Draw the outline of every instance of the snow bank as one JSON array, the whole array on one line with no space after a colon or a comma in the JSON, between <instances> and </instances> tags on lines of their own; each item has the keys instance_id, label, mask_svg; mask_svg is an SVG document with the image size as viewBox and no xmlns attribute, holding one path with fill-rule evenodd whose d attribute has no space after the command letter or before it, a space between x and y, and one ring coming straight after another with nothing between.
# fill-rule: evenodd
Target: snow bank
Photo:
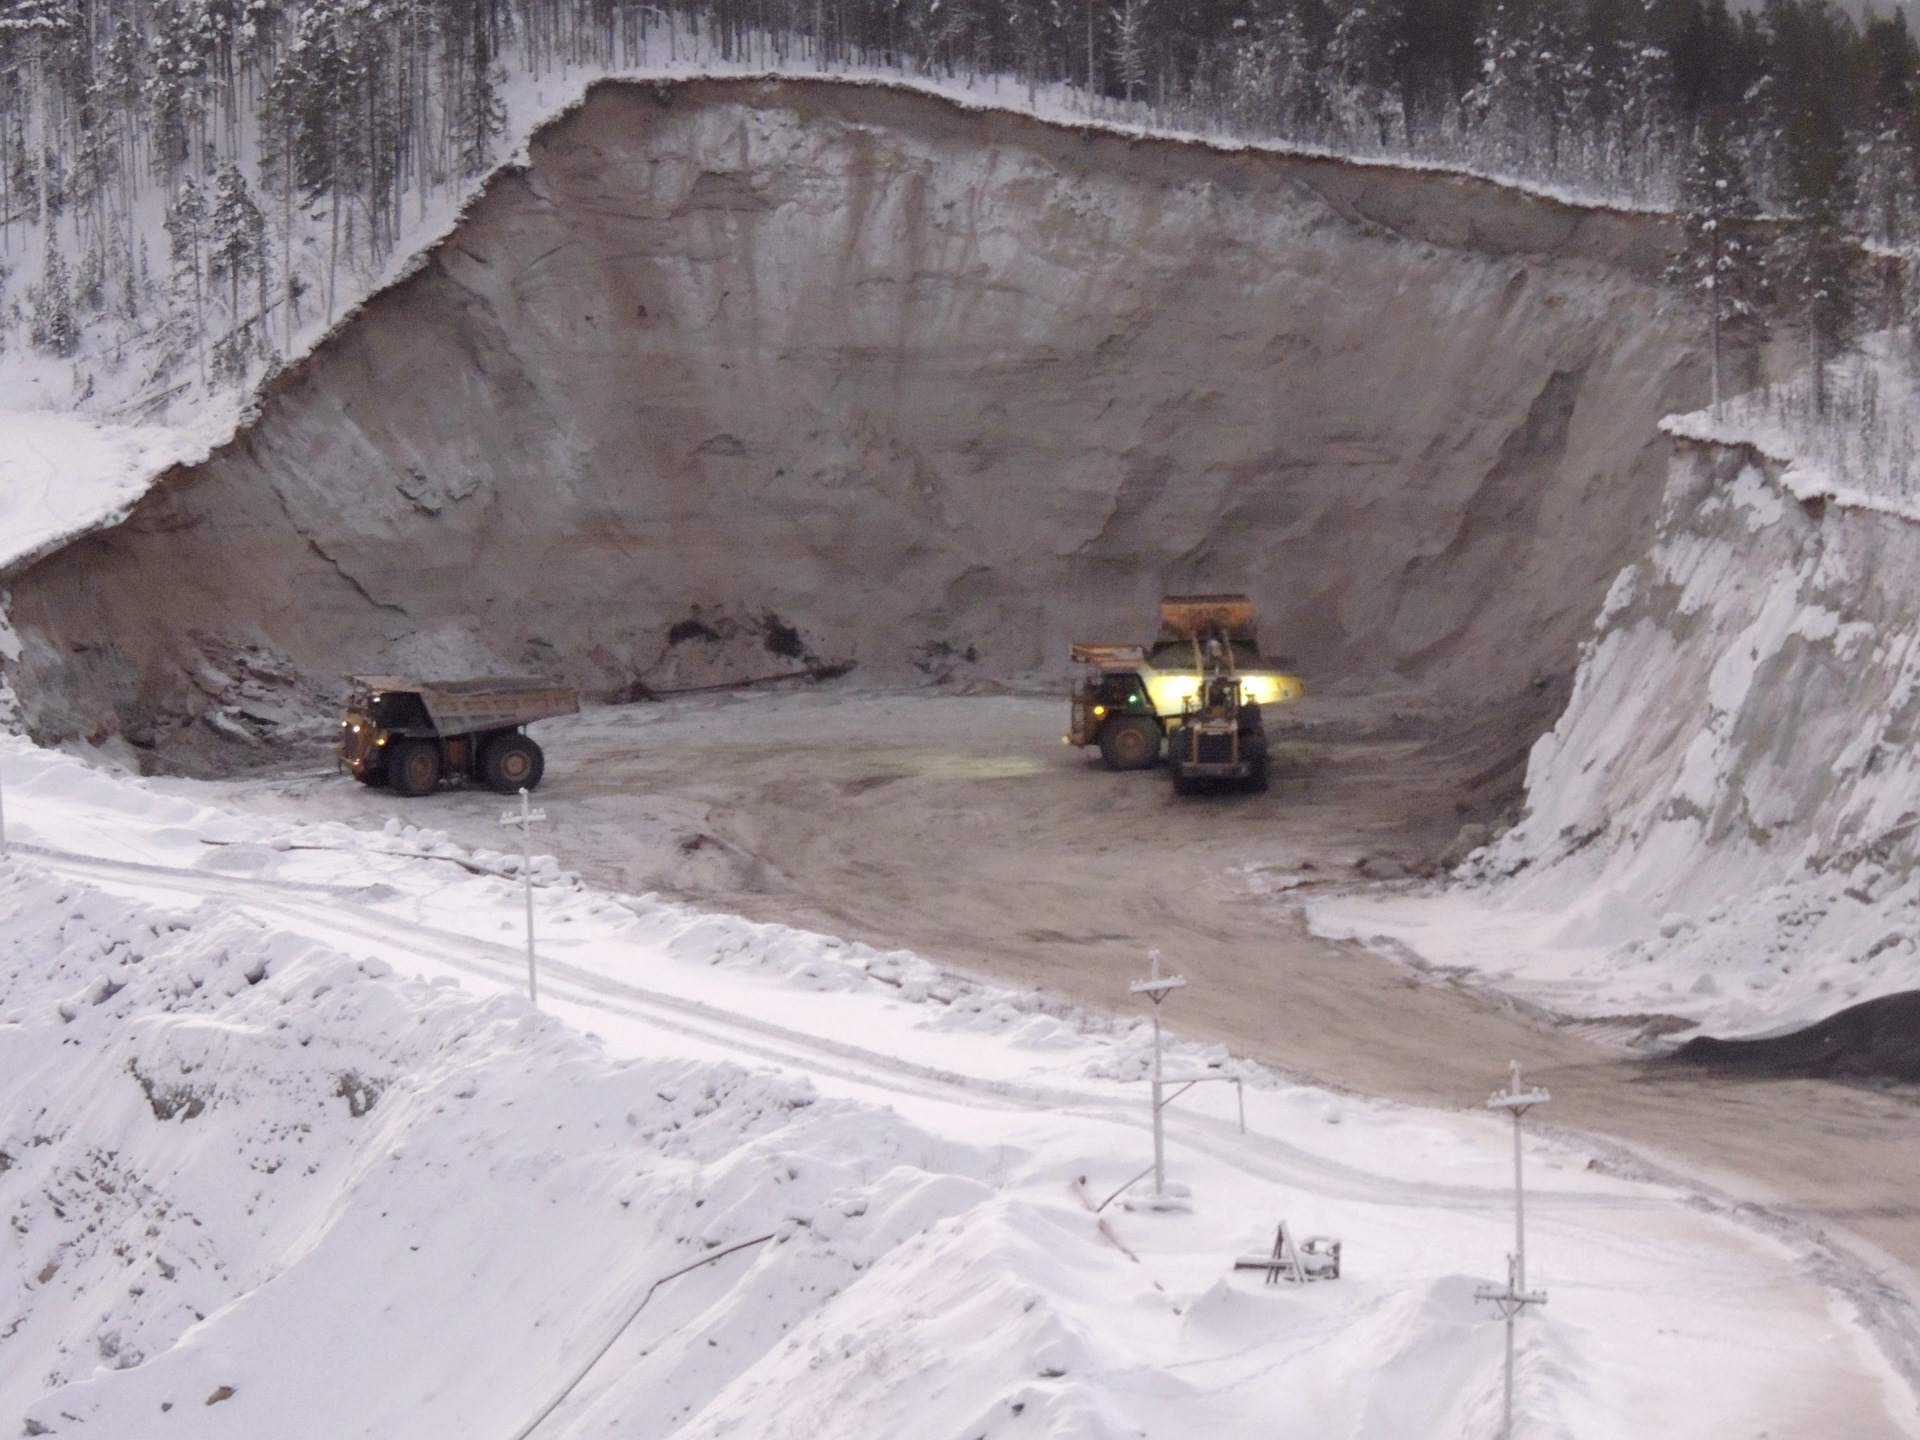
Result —
<instances>
[{"instance_id":1,"label":"snow bank","mask_svg":"<svg viewBox=\"0 0 1920 1440\"><path fill-rule=\"evenodd\" d=\"M0 861L0 1407L36 1434L458 1437L1046 1435L1491 1437L1496 1427L1501 1330L1470 1298L1509 1236L1506 1134L1486 1117L1425 1114L1250 1077L1247 1135L1236 1134L1225 1094L1175 1117L1170 1162L1195 1193L1190 1216L1089 1210L1140 1168L1140 1089L1092 1073L1140 1049L1135 1031L1063 1030L1038 1050L1017 1043L1037 1011L1004 992L953 992L925 961L590 890L552 864L535 866L552 1014L533 1010L483 935L518 917L519 890L430 830L362 832L223 815L186 785L133 781L0 740L13 833L75 848ZM1614 1179L1577 1147L1530 1143L1535 1271L1553 1301L1523 1329L1520 1402L1538 1433L1599 1439L1647 1433L1821 1435L1839 1405L1870 1430L1914 1425L1913 1403L1851 1312L1786 1241L1740 1228L1711 1195ZM1335 1285L1270 1289L1229 1269L1233 1255L1263 1248L1278 1216L1345 1236L1348 1273ZM1645 1346L1644 1295L1657 1287L1669 1336Z\"/></svg>"},{"instance_id":2,"label":"snow bank","mask_svg":"<svg viewBox=\"0 0 1920 1440\"><path fill-rule=\"evenodd\" d=\"M411 1435L500 1433L652 1277L757 1234L779 1239L682 1287L669 1322L698 1294L724 1347L666 1330L651 1365L655 1401L696 1410L801 1316L904 1235L981 1201L983 1160L863 1107L819 1102L808 1085L727 1065L610 1063L564 1026L505 996L482 1002L261 928L222 905L170 920L16 866L0 882L7 940L1 1043L11 1102L1 1147L17 1265L8 1268L9 1349L36 1362L7 1366L0 1401L53 1432L315 1435L380 1432L405 1413ZM827 1237L865 1211L843 1243Z\"/></svg>"},{"instance_id":3,"label":"snow bank","mask_svg":"<svg viewBox=\"0 0 1920 1440\"><path fill-rule=\"evenodd\" d=\"M0 569L23 566L86 530L119 522L162 472L174 464L204 459L216 438L226 438L215 418L177 428L107 423L68 411L0 412Z\"/></svg>"},{"instance_id":4,"label":"snow bank","mask_svg":"<svg viewBox=\"0 0 1920 1440\"><path fill-rule=\"evenodd\" d=\"M1437 964L1462 965L1567 1013L1683 1016L1717 1033L1750 1032L1809 1021L1856 1000L1920 986L1919 774L1912 742L1920 694L1920 525L1884 506L1846 503L1750 445L1681 443L1656 540L1646 558L1619 575L1586 650L1567 711L1531 754L1524 821L1460 872L1466 884L1435 900L1335 901L1314 911L1323 934L1394 939Z\"/></svg>"}]
</instances>

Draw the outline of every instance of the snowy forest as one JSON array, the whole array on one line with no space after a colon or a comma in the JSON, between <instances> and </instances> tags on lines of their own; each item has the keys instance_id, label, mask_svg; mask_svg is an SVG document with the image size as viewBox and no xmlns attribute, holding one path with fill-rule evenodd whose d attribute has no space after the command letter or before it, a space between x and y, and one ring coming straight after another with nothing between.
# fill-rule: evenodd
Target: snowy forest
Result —
<instances>
[{"instance_id":1,"label":"snowy forest","mask_svg":"<svg viewBox=\"0 0 1920 1440\"><path fill-rule=\"evenodd\" d=\"M4 0L0 13L0 335L10 353L73 361L74 403L111 388L111 413L139 419L184 391L245 390L358 298L429 213L457 205L509 144L509 100L528 78L696 68L906 76L950 86L1002 86L1006 101L1113 122L1448 165L1614 203L1681 210L1688 240L1678 266L1714 326L1782 318L1810 337L1816 361L1868 321L1885 324L1902 306L1888 261L1920 239L1920 52L1900 15L1857 21L1820 0L1769 0L1762 11L1734 13L1718 0L792 0Z\"/></svg>"}]
</instances>

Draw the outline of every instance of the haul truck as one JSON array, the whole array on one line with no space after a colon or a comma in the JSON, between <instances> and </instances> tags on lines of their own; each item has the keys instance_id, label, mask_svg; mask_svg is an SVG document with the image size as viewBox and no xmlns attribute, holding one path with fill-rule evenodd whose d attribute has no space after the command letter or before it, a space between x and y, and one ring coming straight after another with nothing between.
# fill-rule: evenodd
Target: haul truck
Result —
<instances>
[{"instance_id":1,"label":"haul truck","mask_svg":"<svg viewBox=\"0 0 1920 1440\"><path fill-rule=\"evenodd\" d=\"M1160 604L1160 630L1154 645L1074 644L1071 657L1089 669L1073 688L1067 745L1097 745L1107 766L1114 770L1143 769L1158 762L1165 744L1176 787L1184 791L1205 779L1264 780L1265 746L1259 707L1298 699L1302 682L1260 657L1250 599L1243 595L1166 596Z\"/></svg>"},{"instance_id":2,"label":"haul truck","mask_svg":"<svg viewBox=\"0 0 1920 1440\"><path fill-rule=\"evenodd\" d=\"M427 683L396 676L355 676L341 725L339 759L362 784L386 785L406 797L430 794L445 778L471 778L507 794L537 787L544 772L544 752L521 728L538 719L579 712L578 692L572 688L519 679L484 679Z\"/></svg>"}]
</instances>

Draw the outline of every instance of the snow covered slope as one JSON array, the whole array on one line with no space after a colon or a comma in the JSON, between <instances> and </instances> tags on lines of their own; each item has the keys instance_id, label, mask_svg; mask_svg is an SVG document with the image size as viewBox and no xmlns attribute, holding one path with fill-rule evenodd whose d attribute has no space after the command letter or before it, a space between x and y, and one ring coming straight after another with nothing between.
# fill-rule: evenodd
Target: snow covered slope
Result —
<instances>
[{"instance_id":1,"label":"snow covered slope","mask_svg":"<svg viewBox=\"0 0 1920 1440\"><path fill-rule=\"evenodd\" d=\"M1237 1132L1232 1087L1206 1084L1175 1106L1170 1165L1194 1195L1191 1215L1092 1210L1143 1166L1145 1024L1107 1025L957 979L914 957L586 889L547 858L535 863L547 1014L521 999L512 862L398 823L376 834L221 814L186 783L134 782L5 740L0 757L14 855L0 865L0 1410L58 1436L482 1437L937 1436L1491 1437L1496 1427L1500 1328L1471 1299L1473 1277L1497 1274L1509 1237L1506 1134L1491 1117L1429 1114L1295 1087L1193 1047L1176 1047L1176 1070L1245 1080L1247 1134ZM1620 1180L1589 1149L1545 1139L1530 1145L1533 1272L1552 1300L1523 1330L1521 1405L1537 1436L1865 1437L1916 1433L1913 1397L1838 1284L1863 1271L1786 1229L1746 1229L1709 1190ZM1263 1249L1280 1217L1345 1238L1347 1274L1334 1285L1271 1289L1228 1269L1235 1254ZM1661 1344L1646 1344L1646 1296L1660 1295Z\"/></svg>"},{"instance_id":2,"label":"snow covered slope","mask_svg":"<svg viewBox=\"0 0 1920 1440\"><path fill-rule=\"evenodd\" d=\"M1463 871L1470 885L1441 898L1331 903L1315 915L1327 933L1389 937L1440 963L1472 965L1505 986L1573 1013L1660 1013L1695 1019L1717 1033L1755 1031L1813 1019L1854 1000L1920 986L1920 770L1913 739L1920 708L1920 524L1878 495L1850 495L1747 445L1693 439L1678 450L1657 540L1643 560L1620 573L1585 654L1568 711L1532 753L1525 820ZM1703 416L1674 428L1698 433Z\"/></svg>"}]
</instances>

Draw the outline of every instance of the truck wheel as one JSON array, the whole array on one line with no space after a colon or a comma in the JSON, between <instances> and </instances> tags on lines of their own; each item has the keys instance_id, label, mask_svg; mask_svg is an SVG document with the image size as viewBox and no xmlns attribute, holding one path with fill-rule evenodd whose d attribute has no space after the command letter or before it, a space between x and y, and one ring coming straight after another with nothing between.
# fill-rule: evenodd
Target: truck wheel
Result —
<instances>
[{"instance_id":1,"label":"truck wheel","mask_svg":"<svg viewBox=\"0 0 1920 1440\"><path fill-rule=\"evenodd\" d=\"M1161 740L1160 729L1152 720L1139 716L1122 716L1107 722L1099 732L1098 741L1103 759L1108 768L1116 771L1148 768L1158 758Z\"/></svg>"},{"instance_id":2,"label":"truck wheel","mask_svg":"<svg viewBox=\"0 0 1920 1440\"><path fill-rule=\"evenodd\" d=\"M1194 758L1191 737L1186 727L1180 726L1171 731L1167 738L1166 756L1170 764Z\"/></svg>"},{"instance_id":3,"label":"truck wheel","mask_svg":"<svg viewBox=\"0 0 1920 1440\"><path fill-rule=\"evenodd\" d=\"M428 740L410 739L391 744L387 760L387 775L390 786L397 794L413 797L428 795L436 788L441 777L441 758L438 745Z\"/></svg>"},{"instance_id":4,"label":"truck wheel","mask_svg":"<svg viewBox=\"0 0 1920 1440\"><path fill-rule=\"evenodd\" d=\"M513 794L524 788L530 791L538 786L544 772L544 755L538 744L523 734L508 732L494 736L485 746L482 763L485 782L494 791L505 794Z\"/></svg>"},{"instance_id":5,"label":"truck wheel","mask_svg":"<svg viewBox=\"0 0 1920 1440\"><path fill-rule=\"evenodd\" d=\"M359 783L371 787L386 787L390 780L384 765L370 764L364 767L355 767L350 772Z\"/></svg>"}]
</instances>

